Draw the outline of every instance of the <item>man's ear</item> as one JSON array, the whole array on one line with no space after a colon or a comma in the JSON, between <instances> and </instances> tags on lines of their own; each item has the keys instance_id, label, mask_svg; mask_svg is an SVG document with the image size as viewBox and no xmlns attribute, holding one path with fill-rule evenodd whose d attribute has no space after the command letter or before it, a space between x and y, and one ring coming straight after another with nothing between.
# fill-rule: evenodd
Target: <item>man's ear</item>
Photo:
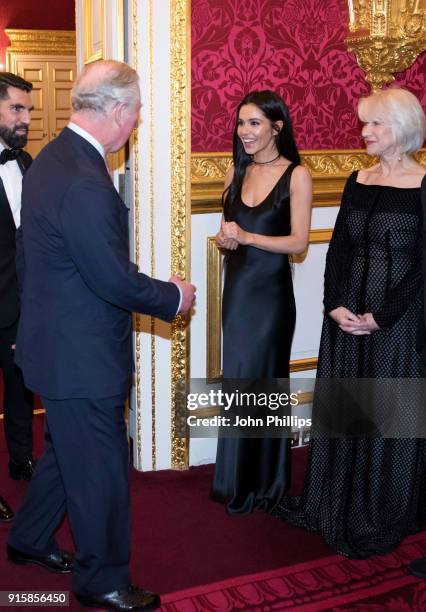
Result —
<instances>
[{"instance_id":1,"label":"man's ear","mask_svg":"<svg viewBox=\"0 0 426 612\"><path fill-rule=\"evenodd\" d=\"M114 109L114 117L115 121L120 128L123 124L126 117L127 111L127 104L126 104L122 102L121 103L117 103L117 104Z\"/></svg>"},{"instance_id":2,"label":"man's ear","mask_svg":"<svg viewBox=\"0 0 426 612\"><path fill-rule=\"evenodd\" d=\"M284 124L282 120L277 120L279 121L275 121L273 127L276 136L282 129Z\"/></svg>"}]
</instances>

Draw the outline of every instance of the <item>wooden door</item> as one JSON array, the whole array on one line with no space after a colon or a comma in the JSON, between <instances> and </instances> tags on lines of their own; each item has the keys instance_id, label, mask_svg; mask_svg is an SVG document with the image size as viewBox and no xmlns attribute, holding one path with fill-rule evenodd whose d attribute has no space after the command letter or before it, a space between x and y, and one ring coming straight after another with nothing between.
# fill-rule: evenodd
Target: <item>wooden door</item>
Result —
<instances>
[{"instance_id":1,"label":"wooden door","mask_svg":"<svg viewBox=\"0 0 426 612\"><path fill-rule=\"evenodd\" d=\"M69 120L71 109L71 92L73 83L76 77L76 62L67 60L53 60L48 62L49 86L49 133L50 139L56 137L61 130L66 126Z\"/></svg>"},{"instance_id":2,"label":"wooden door","mask_svg":"<svg viewBox=\"0 0 426 612\"><path fill-rule=\"evenodd\" d=\"M48 62L37 59L22 58L17 60L16 65L15 72L33 84L33 89L31 94L34 107L31 115L31 119L28 142L26 149L34 158L39 152L49 141L49 89Z\"/></svg>"},{"instance_id":3,"label":"wooden door","mask_svg":"<svg viewBox=\"0 0 426 612\"><path fill-rule=\"evenodd\" d=\"M68 122L71 112L71 94L72 84L76 76L76 62L73 57L65 56L28 56L22 55L15 59L12 71L20 75L33 84L32 96L34 109L32 113L27 150L34 158L46 144L59 133Z\"/></svg>"}]
</instances>

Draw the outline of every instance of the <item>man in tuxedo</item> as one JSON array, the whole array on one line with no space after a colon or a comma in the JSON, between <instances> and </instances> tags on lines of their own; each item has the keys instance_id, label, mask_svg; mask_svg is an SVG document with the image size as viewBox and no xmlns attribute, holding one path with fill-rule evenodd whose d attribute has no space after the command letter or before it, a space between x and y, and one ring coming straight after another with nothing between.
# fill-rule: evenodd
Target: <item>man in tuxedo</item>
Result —
<instances>
[{"instance_id":1,"label":"man in tuxedo","mask_svg":"<svg viewBox=\"0 0 426 612\"><path fill-rule=\"evenodd\" d=\"M426 222L426 174L421 185L421 195L423 215L423 244L422 263L423 277L424 293L426 297ZM419 333L419 345L421 348L421 355L422 359L421 366L421 374L424 379L426 379L426 298L424 304L423 320L421 321ZM421 578L426 579L426 557L421 557L411 562L409 566L410 572L414 575ZM424 505L426 504L426 491L422 491L423 499L420 503Z\"/></svg>"},{"instance_id":2,"label":"man in tuxedo","mask_svg":"<svg viewBox=\"0 0 426 612\"><path fill-rule=\"evenodd\" d=\"M41 395L46 412L47 429L45 451L38 463L24 504L15 518L7 546L8 560L17 563L34 563L61 573L73 571L73 589L81 605L111 610L147 611L159 607L160 601L156 594L131 585L129 570L130 542L129 489L128 477L129 455L123 410L131 381L132 367L131 312L136 311L171 321L178 312L186 313L193 303L195 287L175 276L166 283L141 274L129 258L128 211L112 184L105 162L105 155L118 150L125 144L138 120L141 103L137 73L127 65L117 61L100 61L87 65L73 87L71 121L58 137L43 149L26 175L23 187L22 224L17 246L18 277L23 286L21 315L16 346L16 358L28 387ZM66 511L69 518L76 547L75 559L58 547L53 536Z\"/></svg>"},{"instance_id":3,"label":"man in tuxedo","mask_svg":"<svg viewBox=\"0 0 426 612\"><path fill-rule=\"evenodd\" d=\"M4 427L9 456L9 473L12 478L30 480L34 469L34 463L32 457L32 424L33 398L31 393L25 389L21 373L14 363L14 350L19 314L19 306L15 260L15 234L20 222L22 176L31 163L31 156L22 149L27 141L32 105L31 96L32 84L18 76L7 72L0 72L0 364L3 374L4 391L3 396ZM0 521L12 520L13 513L4 499L0 498Z\"/></svg>"}]
</instances>

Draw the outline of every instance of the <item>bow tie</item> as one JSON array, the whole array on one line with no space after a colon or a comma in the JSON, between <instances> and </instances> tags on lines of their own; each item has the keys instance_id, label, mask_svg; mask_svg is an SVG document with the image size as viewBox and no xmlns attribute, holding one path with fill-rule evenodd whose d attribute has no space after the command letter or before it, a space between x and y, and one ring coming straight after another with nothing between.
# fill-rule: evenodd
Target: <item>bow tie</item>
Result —
<instances>
[{"instance_id":1,"label":"bow tie","mask_svg":"<svg viewBox=\"0 0 426 612\"><path fill-rule=\"evenodd\" d=\"M6 164L9 161L15 160L22 154L22 150L20 149L9 149L5 148L0 154L0 165Z\"/></svg>"}]
</instances>

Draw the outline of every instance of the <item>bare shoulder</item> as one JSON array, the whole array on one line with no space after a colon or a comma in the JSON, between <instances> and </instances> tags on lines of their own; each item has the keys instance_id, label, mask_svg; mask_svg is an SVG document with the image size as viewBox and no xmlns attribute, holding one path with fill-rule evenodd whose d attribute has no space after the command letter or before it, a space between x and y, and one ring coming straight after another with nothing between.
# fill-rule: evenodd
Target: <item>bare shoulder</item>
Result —
<instances>
[{"instance_id":1,"label":"bare shoulder","mask_svg":"<svg viewBox=\"0 0 426 612\"><path fill-rule=\"evenodd\" d=\"M302 165L297 165L294 170L292 174L292 178L294 178L298 181L306 181L311 182L312 179L311 174L308 168Z\"/></svg>"},{"instance_id":2,"label":"bare shoulder","mask_svg":"<svg viewBox=\"0 0 426 612\"><path fill-rule=\"evenodd\" d=\"M229 169L227 171L224 178L224 189L227 189L230 185L232 181L234 174L234 167L232 164Z\"/></svg>"},{"instance_id":3,"label":"bare shoulder","mask_svg":"<svg viewBox=\"0 0 426 612\"><path fill-rule=\"evenodd\" d=\"M301 165L295 167L291 176L291 184L291 191L303 189L312 189L312 178L309 169Z\"/></svg>"}]
</instances>

